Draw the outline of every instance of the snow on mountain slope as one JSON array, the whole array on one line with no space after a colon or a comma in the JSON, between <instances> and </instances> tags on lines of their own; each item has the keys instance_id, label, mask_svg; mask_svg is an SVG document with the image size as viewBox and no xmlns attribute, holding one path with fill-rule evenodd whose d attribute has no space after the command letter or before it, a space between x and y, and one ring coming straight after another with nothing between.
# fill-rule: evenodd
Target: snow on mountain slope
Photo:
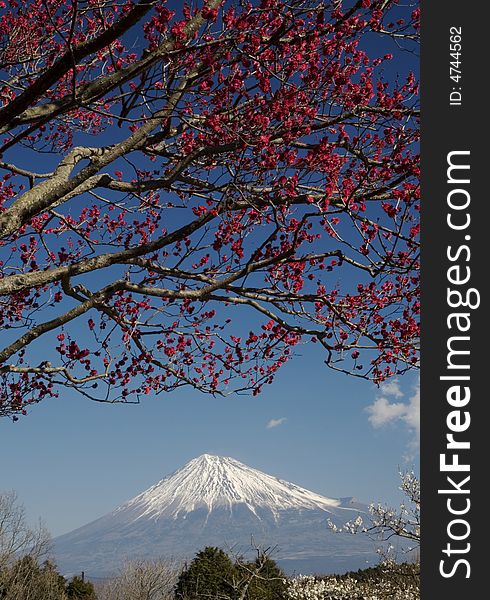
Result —
<instances>
[{"instance_id":1,"label":"snow on mountain slope","mask_svg":"<svg viewBox=\"0 0 490 600\"><path fill-rule=\"evenodd\" d=\"M245 504L255 515L258 507L267 508L275 514L282 510L295 509L317 509L329 511L341 504L339 500L327 498L290 483L271 476L250 467L232 458L204 454L192 460L183 467L120 507L115 512L130 510L139 514L137 518L144 517L154 518L167 517L175 518L200 508L204 508L209 512L219 507L231 508L237 504Z\"/></svg>"},{"instance_id":2,"label":"snow on mountain slope","mask_svg":"<svg viewBox=\"0 0 490 600\"><path fill-rule=\"evenodd\" d=\"M304 571L311 565L325 564L325 572L351 570L375 563L377 557L371 541L361 536L334 534L327 529L327 518L340 525L368 509L351 498L334 499L325 497L247 466L232 458L204 454L106 515L54 540L57 563L66 575L82 571L94 576L110 574L117 570L125 559L167 557L188 559L205 546L240 549L244 554L251 549L251 540L260 547L277 547L277 558L286 567L287 560Z\"/></svg>"}]
</instances>

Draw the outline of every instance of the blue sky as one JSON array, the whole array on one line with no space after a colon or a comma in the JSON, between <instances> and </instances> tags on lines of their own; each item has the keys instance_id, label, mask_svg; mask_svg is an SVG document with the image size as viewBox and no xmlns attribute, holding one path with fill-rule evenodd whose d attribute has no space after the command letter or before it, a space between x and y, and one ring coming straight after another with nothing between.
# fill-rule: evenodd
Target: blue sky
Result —
<instances>
[{"instance_id":1,"label":"blue sky","mask_svg":"<svg viewBox=\"0 0 490 600\"><path fill-rule=\"evenodd\" d=\"M283 368L274 384L257 397L243 396L214 399L190 390L183 390L136 405L110 405L94 403L69 394L61 394L59 399L46 401L33 408L30 415L16 423L0 420L0 450L3 456L0 469L0 489L16 489L32 520L42 517L54 537L95 519L146 488L194 457L205 452L231 456L254 467L329 496L354 496L363 501L397 502L400 498L398 490L398 469L412 466L418 459L414 450L414 428L410 426L409 410L404 411L417 383L416 375L409 372L383 394L368 382L332 372L323 365L321 353L313 345L300 348L302 354ZM269 421L282 419L281 424L267 428ZM365 410L377 401L375 409Z\"/></svg>"}]
</instances>

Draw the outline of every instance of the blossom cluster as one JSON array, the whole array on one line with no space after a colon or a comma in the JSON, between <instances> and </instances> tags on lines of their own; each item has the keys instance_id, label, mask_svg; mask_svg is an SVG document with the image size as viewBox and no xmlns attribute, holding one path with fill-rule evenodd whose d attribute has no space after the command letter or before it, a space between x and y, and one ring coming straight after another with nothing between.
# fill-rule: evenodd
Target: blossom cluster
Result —
<instances>
[{"instance_id":1,"label":"blossom cluster","mask_svg":"<svg viewBox=\"0 0 490 600\"><path fill-rule=\"evenodd\" d=\"M376 580L362 580L347 576L329 576L325 577L305 576L299 576L288 580L288 600L383 600L389 598L393 600L419 600L420 594L418 584L410 579L402 583L383 578Z\"/></svg>"}]
</instances>

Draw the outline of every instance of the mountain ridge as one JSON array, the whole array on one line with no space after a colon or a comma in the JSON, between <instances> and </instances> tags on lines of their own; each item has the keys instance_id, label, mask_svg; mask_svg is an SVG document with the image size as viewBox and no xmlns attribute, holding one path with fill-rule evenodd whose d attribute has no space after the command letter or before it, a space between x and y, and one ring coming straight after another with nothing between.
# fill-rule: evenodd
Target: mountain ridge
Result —
<instances>
[{"instance_id":1,"label":"mountain ridge","mask_svg":"<svg viewBox=\"0 0 490 600\"><path fill-rule=\"evenodd\" d=\"M199 508L205 508L209 512L218 507L231 507L236 504L246 504L253 513L257 507L267 507L274 513L292 508L323 509L327 510L341 506L340 501L322 496L299 486L249 467L234 458L204 454L188 462L184 467L175 471L121 506L113 512L131 509L143 511L141 515L150 518L157 518L163 516L178 518L180 514L191 512Z\"/></svg>"},{"instance_id":2,"label":"mountain ridge","mask_svg":"<svg viewBox=\"0 0 490 600\"><path fill-rule=\"evenodd\" d=\"M69 574L82 570L93 575L111 574L125 559L166 557L189 559L197 551L208 545L230 548L250 549L251 538L259 545L278 547L277 561L303 561L307 568L308 560L327 561L330 569L340 571L366 566L366 561L375 563L375 553L371 543L359 536L335 534L327 529L327 518L340 525L368 509L350 496L339 499L326 497L286 481L254 469L230 457L202 454L109 513L54 540L57 560L64 573Z\"/></svg>"}]
</instances>

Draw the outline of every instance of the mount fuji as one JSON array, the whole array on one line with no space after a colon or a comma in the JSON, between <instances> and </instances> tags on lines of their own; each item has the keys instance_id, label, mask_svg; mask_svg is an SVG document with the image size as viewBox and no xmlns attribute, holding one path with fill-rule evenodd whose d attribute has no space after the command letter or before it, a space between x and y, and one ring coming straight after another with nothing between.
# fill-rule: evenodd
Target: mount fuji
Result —
<instances>
[{"instance_id":1,"label":"mount fuji","mask_svg":"<svg viewBox=\"0 0 490 600\"><path fill-rule=\"evenodd\" d=\"M363 536L333 533L327 528L327 518L339 525L367 511L367 507L350 498L328 498L254 469L232 458L203 454L105 516L55 539L55 553L59 567L66 574L83 571L93 576L103 576L113 573L125 559L164 557L178 559L191 558L196 551L211 545L245 554L254 547L275 547L273 556L286 571L317 572L338 572L365 567L376 562L377 558L373 542Z\"/></svg>"}]
</instances>

